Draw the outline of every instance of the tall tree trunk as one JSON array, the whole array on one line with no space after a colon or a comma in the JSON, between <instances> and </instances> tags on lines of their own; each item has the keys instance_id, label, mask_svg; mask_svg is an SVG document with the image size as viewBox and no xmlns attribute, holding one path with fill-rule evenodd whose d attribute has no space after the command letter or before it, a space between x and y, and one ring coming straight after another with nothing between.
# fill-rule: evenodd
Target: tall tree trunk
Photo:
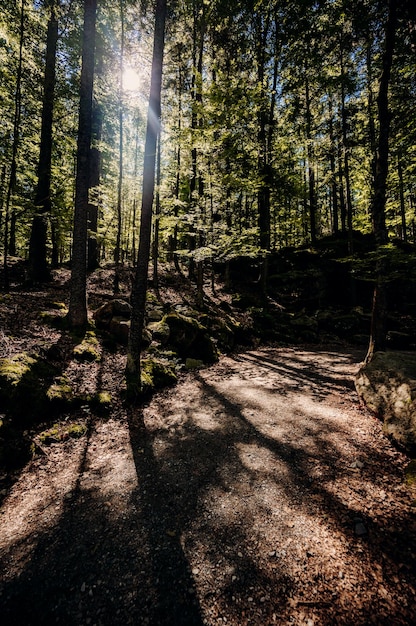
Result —
<instances>
[{"instance_id":1,"label":"tall tree trunk","mask_svg":"<svg viewBox=\"0 0 416 626\"><path fill-rule=\"evenodd\" d=\"M389 146L390 116L388 95L397 24L397 0L389 0L389 11L385 34L385 46L382 61L382 69L377 100L378 109L379 132L373 195L370 208L371 212L373 230L379 252L376 270L376 282L374 291L369 348L366 357L366 362L370 361L375 352L384 350L386 346L386 326L387 310L385 277L386 269L386 263L379 249L388 242L388 235L385 220L386 188L389 162Z\"/></svg>"},{"instance_id":2,"label":"tall tree trunk","mask_svg":"<svg viewBox=\"0 0 416 626\"><path fill-rule=\"evenodd\" d=\"M265 92L267 88L265 84L266 47L270 24L270 11L269 9L264 17L260 11L255 14L257 80L261 90L261 101L258 113L258 129L257 133L258 147L258 171L260 186L257 196L258 214L259 239L260 247L264 250L270 250L270 196L271 174L267 157L268 153L266 127L269 121L269 111L266 103Z\"/></svg>"},{"instance_id":3,"label":"tall tree trunk","mask_svg":"<svg viewBox=\"0 0 416 626\"><path fill-rule=\"evenodd\" d=\"M56 50L58 35L58 22L55 16L53 3L52 6L47 31L46 54L42 114L40 148L38 167L38 181L35 199L36 213L33 219L29 248L29 280L33 283L51 280L47 260L47 236L48 220L51 216L51 199L50 195L51 179L52 145L52 134L55 82Z\"/></svg>"},{"instance_id":4,"label":"tall tree trunk","mask_svg":"<svg viewBox=\"0 0 416 626\"><path fill-rule=\"evenodd\" d=\"M336 151L337 151L334 133L333 113L332 98L329 98L329 124L330 146L330 158L331 180L332 215L332 229L334 234L339 233L339 222L338 199L338 191L336 169Z\"/></svg>"},{"instance_id":5,"label":"tall tree trunk","mask_svg":"<svg viewBox=\"0 0 416 626\"><path fill-rule=\"evenodd\" d=\"M114 282L113 290L116 295L120 290L119 281L120 283L120 265L121 247L122 225L122 200L123 178L123 77L124 55L124 11L123 0L120 0L120 11L121 33L119 68L119 170L117 192L117 225L116 242L114 254L115 267Z\"/></svg>"},{"instance_id":6,"label":"tall tree trunk","mask_svg":"<svg viewBox=\"0 0 416 626\"><path fill-rule=\"evenodd\" d=\"M9 245L10 209L12 197L16 186L17 163L17 159L20 131L21 107L21 86L23 58L24 26L25 10L25 0L22 0L21 5L20 20L19 43L19 53L14 102L13 139L9 181L7 189L5 205L4 242L4 253L3 257L4 271L4 289L8 291L9 287L8 261Z\"/></svg>"},{"instance_id":7,"label":"tall tree trunk","mask_svg":"<svg viewBox=\"0 0 416 626\"><path fill-rule=\"evenodd\" d=\"M307 147L308 169L308 187L309 209L310 234L312 244L316 243L317 235L317 227L316 223L317 219L317 205L315 185L314 160L314 152L312 142L312 126L311 99L308 75L308 63L306 63L305 72L305 94L306 116L306 131Z\"/></svg>"},{"instance_id":8,"label":"tall tree trunk","mask_svg":"<svg viewBox=\"0 0 416 626\"><path fill-rule=\"evenodd\" d=\"M93 101L92 116L92 144L90 152L90 175L89 186L90 190L88 208L88 229L87 252L87 267L89 271L95 270L99 265L98 224L98 219L100 203L100 195L99 188L101 176L101 153L100 144L102 136L103 116L103 110L102 105L96 97ZM103 43L100 36L97 40L95 59L96 57L95 70L95 76L100 76L103 72Z\"/></svg>"},{"instance_id":9,"label":"tall tree trunk","mask_svg":"<svg viewBox=\"0 0 416 626\"><path fill-rule=\"evenodd\" d=\"M132 313L126 367L126 378L128 394L133 400L141 391L141 367L140 363L142 334L144 323L148 273L151 245L152 215L155 181L155 167L157 139L160 133L161 95L165 25L167 6L167 0L157 0L156 7L152 64L149 105L148 110L144 157L142 201L138 261L131 295Z\"/></svg>"},{"instance_id":10,"label":"tall tree trunk","mask_svg":"<svg viewBox=\"0 0 416 626\"><path fill-rule=\"evenodd\" d=\"M97 0L84 0L84 18L81 77L77 150L76 180L72 256L70 300L68 318L71 328L85 328L88 320L87 311L86 285L87 273L87 234L90 167L90 151L92 131L92 105L94 70Z\"/></svg>"},{"instance_id":11,"label":"tall tree trunk","mask_svg":"<svg viewBox=\"0 0 416 626\"><path fill-rule=\"evenodd\" d=\"M156 192L154 216L154 226L153 247L152 251L153 255L153 285L156 293L159 293L158 259L159 255L159 237L160 215L161 210L160 203L160 191L161 169L161 132L159 132L159 137L157 145L156 177Z\"/></svg>"},{"instance_id":12,"label":"tall tree trunk","mask_svg":"<svg viewBox=\"0 0 416 626\"><path fill-rule=\"evenodd\" d=\"M350 177L349 154L347 124L346 102L345 85L345 69L344 56L343 41L341 36L340 45L340 59L341 81L341 123L342 141L343 163L343 173L345 181L346 207L346 215L348 235L348 243L349 253L353 254L353 214Z\"/></svg>"},{"instance_id":13,"label":"tall tree trunk","mask_svg":"<svg viewBox=\"0 0 416 626\"><path fill-rule=\"evenodd\" d=\"M401 237L404 242L407 242L408 238L407 237L406 212L405 207L404 186L403 175L403 169L400 154L397 159L397 163L399 183L400 210L401 226Z\"/></svg>"}]
</instances>

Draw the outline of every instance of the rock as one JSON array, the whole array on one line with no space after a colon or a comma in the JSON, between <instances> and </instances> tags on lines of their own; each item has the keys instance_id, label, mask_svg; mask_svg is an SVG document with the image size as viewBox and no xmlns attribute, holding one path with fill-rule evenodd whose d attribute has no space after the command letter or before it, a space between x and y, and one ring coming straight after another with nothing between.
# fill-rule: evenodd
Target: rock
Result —
<instances>
[{"instance_id":1,"label":"rock","mask_svg":"<svg viewBox=\"0 0 416 626\"><path fill-rule=\"evenodd\" d=\"M146 307L146 313L147 319L151 322L158 322L162 320L164 316L164 314L163 307L150 306L148 304Z\"/></svg>"},{"instance_id":2,"label":"rock","mask_svg":"<svg viewBox=\"0 0 416 626\"><path fill-rule=\"evenodd\" d=\"M43 414L47 404L46 391L58 370L38 355L22 352L8 358L0 359L0 400L7 413L27 423L31 423L33 419Z\"/></svg>"},{"instance_id":3,"label":"rock","mask_svg":"<svg viewBox=\"0 0 416 626\"><path fill-rule=\"evenodd\" d=\"M203 367L204 364L202 360L187 358L185 362L185 366L187 370L194 370Z\"/></svg>"},{"instance_id":4,"label":"rock","mask_svg":"<svg viewBox=\"0 0 416 626\"><path fill-rule=\"evenodd\" d=\"M196 319L175 313L170 313L165 317L165 321L168 325L170 330L169 344L173 346L182 359L191 358L202 360L205 363L212 363L218 360L217 351L205 327L200 324Z\"/></svg>"},{"instance_id":5,"label":"rock","mask_svg":"<svg viewBox=\"0 0 416 626\"><path fill-rule=\"evenodd\" d=\"M121 299L115 299L107 302L100 307L94 312L93 317L98 328L107 328L110 324L113 317L118 317L127 320L131 318L131 307L129 303Z\"/></svg>"},{"instance_id":6,"label":"rock","mask_svg":"<svg viewBox=\"0 0 416 626\"><path fill-rule=\"evenodd\" d=\"M109 324L109 330L118 343L123 345L127 345L130 329L130 321L125 319L117 316L112 318Z\"/></svg>"},{"instance_id":7,"label":"rock","mask_svg":"<svg viewBox=\"0 0 416 626\"><path fill-rule=\"evenodd\" d=\"M141 381L143 390L148 391L165 387L176 383L177 379L176 373L174 367L157 359L148 357L142 361L141 375L142 379Z\"/></svg>"},{"instance_id":8,"label":"rock","mask_svg":"<svg viewBox=\"0 0 416 626\"><path fill-rule=\"evenodd\" d=\"M366 535L367 534L367 530L362 519L360 518L355 518L354 521L354 531L357 537L361 537Z\"/></svg>"},{"instance_id":9,"label":"rock","mask_svg":"<svg viewBox=\"0 0 416 626\"><path fill-rule=\"evenodd\" d=\"M369 409L382 419L384 432L407 451L412 452L416 450L416 354L403 352L377 352L371 362L361 367L355 379L355 385L359 396Z\"/></svg>"},{"instance_id":10,"label":"rock","mask_svg":"<svg viewBox=\"0 0 416 626\"><path fill-rule=\"evenodd\" d=\"M148 324L147 329L151 332L152 337L155 341L159 341L163 346L168 342L170 334L170 330L169 325L165 322L161 320Z\"/></svg>"}]
</instances>

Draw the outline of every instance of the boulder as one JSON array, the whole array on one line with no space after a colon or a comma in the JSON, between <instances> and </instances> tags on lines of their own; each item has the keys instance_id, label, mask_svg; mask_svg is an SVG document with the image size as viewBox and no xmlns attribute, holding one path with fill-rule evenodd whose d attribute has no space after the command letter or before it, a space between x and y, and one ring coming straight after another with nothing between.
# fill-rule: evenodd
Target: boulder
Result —
<instances>
[{"instance_id":1,"label":"boulder","mask_svg":"<svg viewBox=\"0 0 416 626\"><path fill-rule=\"evenodd\" d=\"M208 334L207 329L195 319L176 313L170 313L165 317L165 321L170 330L169 343L177 352L182 359L191 358L202 360L205 363L212 363L218 360L218 354L215 346Z\"/></svg>"},{"instance_id":2,"label":"boulder","mask_svg":"<svg viewBox=\"0 0 416 626\"><path fill-rule=\"evenodd\" d=\"M363 365L356 376L355 383L358 395L370 410L383 420L383 431L402 447L412 454L416 451L416 354L407 352L377 352L370 363Z\"/></svg>"},{"instance_id":3,"label":"boulder","mask_svg":"<svg viewBox=\"0 0 416 626\"><path fill-rule=\"evenodd\" d=\"M120 318L127 320L131 318L131 307L129 303L121 299L114 299L105 303L94 312L93 317L98 328L108 328L114 316Z\"/></svg>"},{"instance_id":4,"label":"boulder","mask_svg":"<svg viewBox=\"0 0 416 626\"><path fill-rule=\"evenodd\" d=\"M127 345L129 336L130 328L130 321L123 318L119 316L113 316L110 322L108 329L109 331L117 342L123 345Z\"/></svg>"},{"instance_id":5,"label":"boulder","mask_svg":"<svg viewBox=\"0 0 416 626\"><path fill-rule=\"evenodd\" d=\"M169 325L163 321L155 321L148 324L147 328L150 332L152 336L153 340L157 341L164 345L168 342L170 333Z\"/></svg>"}]
</instances>

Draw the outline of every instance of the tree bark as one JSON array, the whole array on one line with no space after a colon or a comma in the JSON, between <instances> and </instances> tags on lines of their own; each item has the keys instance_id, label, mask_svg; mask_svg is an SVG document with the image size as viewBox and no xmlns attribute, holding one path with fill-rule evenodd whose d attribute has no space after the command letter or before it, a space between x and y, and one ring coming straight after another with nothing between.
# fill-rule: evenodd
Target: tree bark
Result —
<instances>
[{"instance_id":1,"label":"tree bark","mask_svg":"<svg viewBox=\"0 0 416 626\"><path fill-rule=\"evenodd\" d=\"M94 69L97 0L84 0L84 21L82 55L78 133L75 202L72 253L71 286L68 318L71 328L85 328L88 320L87 313L86 283L87 273L87 240L90 158L90 152L92 129L92 104Z\"/></svg>"},{"instance_id":2,"label":"tree bark","mask_svg":"<svg viewBox=\"0 0 416 626\"><path fill-rule=\"evenodd\" d=\"M366 362L370 361L375 352L384 350L386 346L386 325L387 311L385 278L386 268L386 262L381 254L381 247L388 242L388 235L385 220L386 188L389 159L389 144L390 116L388 96L389 86L393 57L397 24L397 0L390 0L385 36L385 47L382 62L382 70L377 101L378 109L379 132L373 195L370 209L371 213L373 230L379 252L379 257L376 268L376 281L373 298L371 329L369 346L366 358Z\"/></svg>"},{"instance_id":3,"label":"tree bark","mask_svg":"<svg viewBox=\"0 0 416 626\"><path fill-rule=\"evenodd\" d=\"M9 288L8 260L9 248L10 208L12 196L16 185L17 163L17 156L19 143L21 112L21 82L22 76L24 32L25 4L25 0L21 1L19 44L19 55L14 102L13 139L9 181L7 189L5 205L4 232L4 244L3 267L4 288L7 292Z\"/></svg>"},{"instance_id":4,"label":"tree bark","mask_svg":"<svg viewBox=\"0 0 416 626\"><path fill-rule=\"evenodd\" d=\"M55 16L53 4L52 6L47 31L46 54L42 114L40 147L38 167L38 180L35 201L36 213L33 219L29 248L29 279L32 283L50 281L50 273L47 260L47 236L48 220L51 214L51 199L50 195L51 179L52 145L52 134L55 82L56 50L58 35L58 22Z\"/></svg>"},{"instance_id":5,"label":"tree bark","mask_svg":"<svg viewBox=\"0 0 416 626\"><path fill-rule=\"evenodd\" d=\"M99 267L98 223L100 200L99 188L101 176L101 153L100 144L102 136L103 116L103 109L102 105L97 98L93 100L92 117L92 146L90 152L90 175L89 186L90 190L88 208L88 230L87 253L87 267L90 272ZM103 44L101 38L98 38L96 43L95 64L95 76L101 75L103 71Z\"/></svg>"},{"instance_id":6,"label":"tree bark","mask_svg":"<svg viewBox=\"0 0 416 626\"><path fill-rule=\"evenodd\" d=\"M141 341L144 324L146 296L149 264L151 247L152 211L155 183L155 169L157 140L160 133L161 95L161 87L163 63L164 39L167 4L167 0L157 0L156 7L152 64L150 92L146 132L144 159L142 199L138 261L131 296L132 313L126 367L126 378L128 395L133 401L141 391Z\"/></svg>"}]
</instances>

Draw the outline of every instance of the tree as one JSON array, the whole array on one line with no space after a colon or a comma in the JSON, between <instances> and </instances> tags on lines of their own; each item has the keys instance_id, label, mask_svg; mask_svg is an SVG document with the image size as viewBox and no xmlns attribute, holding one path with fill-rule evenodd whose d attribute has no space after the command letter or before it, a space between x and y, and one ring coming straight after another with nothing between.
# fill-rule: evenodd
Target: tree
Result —
<instances>
[{"instance_id":1,"label":"tree","mask_svg":"<svg viewBox=\"0 0 416 626\"><path fill-rule=\"evenodd\" d=\"M87 276L87 234L89 187L90 175L90 150L92 130L92 105L94 70L97 0L84 0L84 18L79 113L77 148L76 183L75 196L73 238L70 297L68 318L71 328L85 328L87 324L86 280Z\"/></svg>"},{"instance_id":2,"label":"tree","mask_svg":"<svg viewBox=\"0 0 416 626\"><path fill-rule=\"evenodd\" d=\"M17 163L17 157L20 135L21 107L22 109L21 96L22 66L23 58L23 46L25 30L24 28L25 6L25 0L21 1L19 40L19 54L14 99L13 133L11 163L10 168L9 181L7 189L5 205L4 245L4 256L3 260L4 266L4 287L7 291L9 287L8 269L9 235L10 206L16 183Z\"/></svg>"},{"instance_id":3,"label":"tree","mask_svg":"<svg viewBox=\"0 0 416 626\"><path fill-rule=\"evenodd\" d=\"M38 208L33 219L29 248L29 278L31 282L42 282L50 279L50 274L47 262L47 237L48 219L51 213L51 174L52 152L52 134L54 99L55 83L56 49L58 37L58 22L55 15L54 1L52 0L50 7L50 16L48 21L47 34L45 67L40 148L38 168L38 180L34 204Z\"/></svg>"},{"instance_id":4,"label":"tree","mask_svg":"<svg viewBox=\"0 0 416 626\"><path fill-rule=\"evenodd\" d=\"M167 0L157 0L156 5L150 93L147 118L143 174L143 183L138 261L131 296L132 313L126 367L126 378L129 396L134 397L141 391L141 371L140 362L142 330L143 332L147 286L148 272L151 248L152 210L154 196L156 155L157 140L160 133L161 95L165 28L167 5Z\"/></svg>"},{"instance_id":5,"label":"tree","mask_svg":"<svg viewBox=\"0 0 416 626\"><path fill-rule=\"evenodd\" d=\"M385 45L382 62L382 73L380 79L379 90L377 99L379 130L377 154L376 158L373 197L370 208L372 221L372 225L379 253L376 269L376 282L374 290L369 348L366 357L366 362L370 361L375 352L385 349L386 341L386 321L387 311L385 278L386 264L381 253L381 249L388 241L388 232L386 226L385 212L386 198L386 188L389 160L389 139L390 121L389 98L389 85L392 65L397 23L397 0L390 0L385 35Z\"/></svg>"}]
</instances>

